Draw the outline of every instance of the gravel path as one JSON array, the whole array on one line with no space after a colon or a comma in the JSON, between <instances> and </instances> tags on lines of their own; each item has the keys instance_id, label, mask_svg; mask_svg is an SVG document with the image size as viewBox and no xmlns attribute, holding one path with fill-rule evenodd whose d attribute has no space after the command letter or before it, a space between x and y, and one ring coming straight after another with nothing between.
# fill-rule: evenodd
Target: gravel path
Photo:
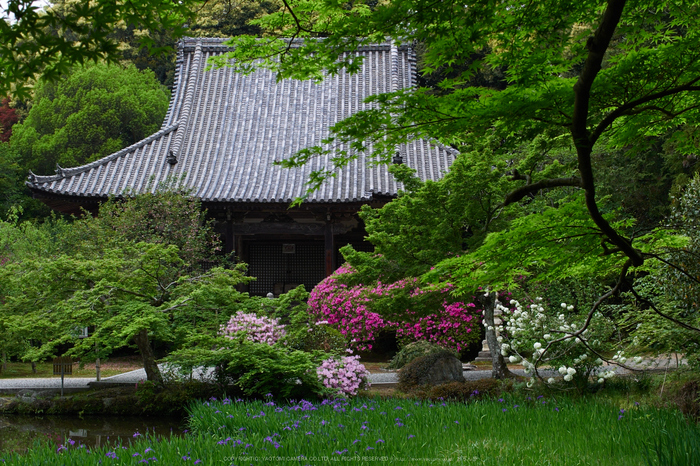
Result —
<instances>
[{"instance_id":1,"label":"gravel path","mask_svg":"<svg viewBox=\"0 0 700 466\"><path fill-rule=\"evenodd\" d=\"M24 390L60 389L61 385L60 376L51 378L34 378L0 379L0 392L5 391L14 392ZM133 384L146 379L144 368L132 371L101 379L102 384ZM64 388L73 390L88 389L91 382L96 382L95 378L65 378ZM397 383L397 374L392 372L370 374L370 382L376 385ZM662 357L647 361L647 368L659 370L668 367L672 369L676 366L675 358ZM466 380L477 380L491 377L491 370L468 370L463 373ZM558 377L559 373L553 370L541 370L540 374L544 377ZM195 377L199 378L211 374L211 370L205 370L195 371ZM518 375L525 376L523 369L515 369L511 371ZM616 367L618 373L623 374L629 371ZM642 369L642 365L628 364ZM681 364L688 363L684 359L680 359Z\"/></svg>"},{"instance_id":2,"label":"gravel path","mask_svg":"<svg viewBox=\"0 0 700 466\"><path fill-rule=\"evenodd\" d=\"M52 378L33 378L11 379L0 379L0 391L9 390L13 391L26 389L27 390L60 389L61 385L60 377ZM147 378L144 369L139 369L114 376L100 379L103 384L135 384ZM64 387L68 389L87 389L90 382L95 382L96 378L65 378ZM393 372L387 372L385 373L375 373L370 375L370 383L377 384L397 383L397 374ZM464 376L466 380L477 380L491 377L491 370L480 370L478 371L464 371ZM524 375L523 370L514 370L513 372L519 375ZM207 371L206 376L211 372ZM203 374L195 374L200 376Z\"/></svg>"}]
</instances>

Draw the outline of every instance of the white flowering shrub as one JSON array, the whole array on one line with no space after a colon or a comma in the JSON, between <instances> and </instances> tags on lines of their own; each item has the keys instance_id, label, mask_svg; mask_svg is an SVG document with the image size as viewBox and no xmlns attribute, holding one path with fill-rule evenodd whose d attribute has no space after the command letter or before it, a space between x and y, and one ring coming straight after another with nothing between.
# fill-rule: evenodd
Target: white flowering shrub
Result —
<instances>
[{"instance_id":1,"label":"white flowering shrub","mask_svg":"<svg viewBox=\"0 0 700 466\"><path fill-rule=\"evenodd\" d=\"M603 366L603 362L596 354L609 352L611 348L610 338L615 329L611 321L598 312L593 315L588 326L583 332L578 332L584 326L587 315L578 315L574 313L574 307L563 302L556 311L545 309L538 297L534 304L524 307L516 300L510 301L510 308L499 304L496 309L501 311L503 323L497 327L502 354L511 363L521 363L533 382L539 368L546 366L557 369L564 382L574 382L579 385L588 383L589 377L594 376L600 383L616 374L611 366ZM626 360L621 351L614 358L623 364ZM551 384L557 382L553 376L546 381Z\"/></svg>"},{"instance_id":2,"label":"white flowering shrub","mask_svg":"<svg viewBox=\"0 0 700 466\"><path fill-rule=\"evenodd\" d=\"M282 337L286 334L284 327L277 319L271 318L264 316L260 317L253 313L245 313L240 311L232 315L228 323L221 326L220 334L232 340L236 334L245 333L248 340L252 342L273 345Z\"/></svg>"}]
</instances>

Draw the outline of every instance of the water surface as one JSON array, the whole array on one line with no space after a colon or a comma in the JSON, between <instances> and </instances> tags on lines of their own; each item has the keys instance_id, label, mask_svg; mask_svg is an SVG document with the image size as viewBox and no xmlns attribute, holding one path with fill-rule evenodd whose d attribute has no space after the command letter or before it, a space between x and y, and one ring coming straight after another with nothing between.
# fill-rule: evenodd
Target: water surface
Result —
<instances>
[{"instance_id":1,"label":"water surface","mask_svg":"<svg viewBox=\"0 0 700 466\"><path fill-rule=\"evenodd\" d=\"M53 441L57 444L62 444L68 437L78 444L84 444L89 447L111 444L126 444L133 438L135 433L156 435L162 437L181 436L186 428L184 419L169 417L102 416L85 416L81 418L73 416L40 416L0 415L0 452L15 451L19 452L26 451L37 439Z\"/></svg>"}]
</instances>

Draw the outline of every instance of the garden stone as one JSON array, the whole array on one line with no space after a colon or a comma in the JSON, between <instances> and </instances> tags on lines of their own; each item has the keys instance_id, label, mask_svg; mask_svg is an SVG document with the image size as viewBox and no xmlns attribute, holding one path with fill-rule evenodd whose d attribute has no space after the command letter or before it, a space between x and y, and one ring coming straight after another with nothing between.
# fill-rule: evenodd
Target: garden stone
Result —
<instances>
[{"instance_id":1,"label":"garden stone","mask_svg":"<svg viewBox=\"0 0 700 466\"><path fill-rule=\"evenodd\" d=\"M462 363L456 356L447 355L437 359L426 375L426 381L428 384L435 385L451 382L464 382Z\"/></svg>"},{"instance_id":2,"label":"garden stone","mask_svg":"<svg viewBox=\"0 0 700 466\"><path fill-rule=\"evenodd\" d=\"M399 389L403 391L411 390L412 387L426 385L436 385L453 382L465 382L463 374L461 361L453 354L449 351L443 349L442 351L417 358L402 368L399 373Z\"/></svg>"},{"instance_id":3,"label":"garden stone","mask_svg":"<svg viewBox=\"0 0 700 466\"><path fill-rule=\"evenodd\" d=\"M22 391L17 394L17 396L21 402L26 403L31 403L35 401L36 400L36 396L35 392L27 390L26 391Z\"/></svg>"},{"instance_id":4,"label":"garden stone","mask_svg":"<svg viewBox=\"0 0 700 466\"><path fill-rule=\"evenodd\" d=\"M44 390L36 391L33 395L37 398L52 398L57 395L61 391L53 389L49 389L51 390Z\"/></svg>"}]
</instances>

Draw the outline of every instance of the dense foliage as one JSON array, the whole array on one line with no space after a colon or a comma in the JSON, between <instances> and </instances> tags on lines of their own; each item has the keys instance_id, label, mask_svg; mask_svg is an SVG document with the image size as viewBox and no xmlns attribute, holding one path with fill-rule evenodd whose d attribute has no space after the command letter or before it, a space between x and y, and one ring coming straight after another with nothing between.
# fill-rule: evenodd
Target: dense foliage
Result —
<instances>
[{"instance_id":1,"label":"dense foliage","mask_svg":"<svg viewBox=\"0 0 700 466\"><path fill-rule=\"evenodd\" d=\"M283 3L278 0L241 0L234 2L227 0L208 0L195 10L195 17L187 32L188 36L199 37L230 37L244 34L248 35L259 36L264 32L262 27L250 23L251 20L257 19L266 14L278 11Z\"/></svg>"},{"instance_id":2,"label":"dense foliage","mask_svg":"<svg viewBox=\"0 0 700 466\"><path fill-rule=\"evenodd\" d=\"M650 350L657 354L677 352L685 355L692 366L696 368L700 366L700 284L700 185L700 179L697 175L676 199L666 227L676 229L689 240L682 248L670 249L662 256L663 262L655 264L635 279L635 288L626 293L627 301L616 307L616 311L624 317L623 321L624 327L629 333L629 342L634 350L642 352Z\"/></svg>"},{"instance_id":3,"label":"dense foliage","mask_svg":"<svg viewBox=\"0 0 700 466\"><path fill-rule=\"evenodd\" d=\"M58 164L64 167L78 166L110 154L138 141L158 130L168 106L169 96L167 90L160 85L151 72L140 72L133 66L124 68L114 65L97 64L76 69L64 80L56 83L41 83L34 89L34 103L26 119L21 123L14 126L10 143L19 156L21 166L41 174L52 173Z\"/></svg>"},{"instance_id":4,"label":"dense foliage","mask_svg":"<svg viewBox=\"0 0 700 466\"><path fill-rule=\"evenodd\" d=\"M57 220L40 225L3 222L2 256L5 263L0 269L0 322L9 335L28 343L19 356L26 360L37 361L69 349L69 353L87 359L106 356L118 348L135 344L142 355L148 378L157 382L160 376L152 346L153 340L178 347L190 331L216 332L229 316L218 309L233 310L248 297L237 291L235 286L246 281L243 267L206 269L199 261L209 259L215 245L209 225L203 222L203 213L198 200L167 188L121 201L112 201L103 206L103 215L98 217L86 216L72 224ZM90 330L88 338L77 338L85 326Z\"/></svg>"},{"instance_id":5,"label":"dense foliage","mask_svg":"<svg viewBox=\"0 0 700 466\"><path fill-rule=\"evenodd\" d=\"M192 16L191 8L199 2L194 0L179 1L161 0L135 0L123 3L110 0L84 1L80 0L60 2L61 8L43 8L42 2L34 0L7 0L0 11L0 67L2 74L0 81L0 96L11 92L25 98L29 96L32 81L38 76L55 81L67 74L73 65L104 60L115 63L122 57L118 42L111 34L117 28L124 25L147 30L170 30L175 37L184 34L186 20ZM151 52L165 51L147 33L139 36L140 46L148 47Z\"/></svg>"},{"instance_id":6,"label":"dense foliage","mask_svg":"<svg viewBox=\"0 0 700 466\"><path fill-rule=\"evenodd\" d=\"M248 299L248 312L237 311L217 333L191 333L186 344L168 356L166 360L185 376L204 367L214 368L213 377L218 384L249 396L259 396L266 394L288 398L300 398L325 395L342 396L356 395L360 389L368 387L368 372L355 356L348 356L346 341L340 334L315 321L305 302L309 295L303 285L277 298Z\"/></svg>"},{"instance_id":7,"label":"dense foliage","mask_svg":"<svg viewBox=\"0 0 700 466\"><path fill-rule=\"evenodd\" d=\"M18 163L16 153L12 151L8 144L0 143L0 218L6 217L9 213L9 209L13 206L17 208L21 207L22 198L24 193L21 187L21 182L24 178Z\"/></svg>"}]
</instances>

